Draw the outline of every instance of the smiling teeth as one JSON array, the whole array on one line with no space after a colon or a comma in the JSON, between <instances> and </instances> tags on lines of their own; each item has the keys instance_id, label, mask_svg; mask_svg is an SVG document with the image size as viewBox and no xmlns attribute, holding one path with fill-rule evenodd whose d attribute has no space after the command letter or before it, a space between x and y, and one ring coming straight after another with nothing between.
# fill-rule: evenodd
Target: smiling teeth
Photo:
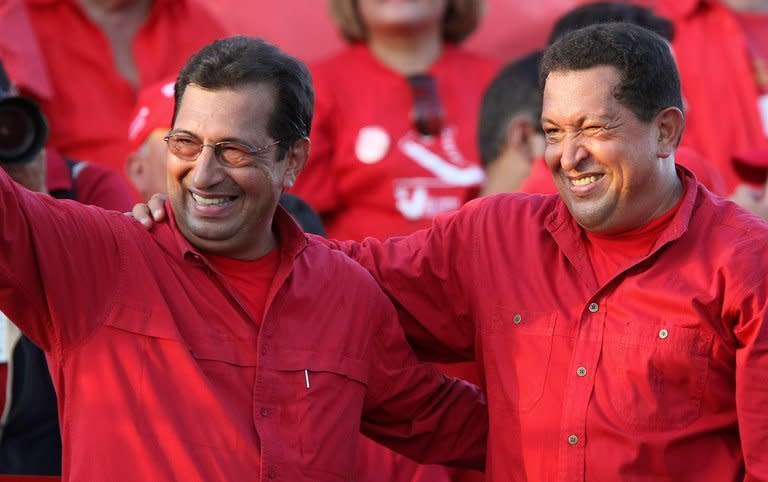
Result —
<instances>
[{"instance_id":1,"label":"smiling teeth","mask_svg":"<svg viewBox=\"0 0 768 482\"><path fill-rule=\"evenodd\" d=\"M227 203L231 201L231 198L208 198L202 197L193 193L192 192L192 197L196 203L205 206L211 206L222 205Z\"/></svg>"},{"instance_id":2,"label":"smiling teeth","mask_svg":"<svg viewBox=\"0 0 768 482\"><path fill-rule=\"evenodd\" d=\"M573 185L580 186L584 186L592 183L597 181L598 180L598 176L592 175L593 176L589 176L577 179L572 179L571 182Z\"/></svg>"}]
</instances>

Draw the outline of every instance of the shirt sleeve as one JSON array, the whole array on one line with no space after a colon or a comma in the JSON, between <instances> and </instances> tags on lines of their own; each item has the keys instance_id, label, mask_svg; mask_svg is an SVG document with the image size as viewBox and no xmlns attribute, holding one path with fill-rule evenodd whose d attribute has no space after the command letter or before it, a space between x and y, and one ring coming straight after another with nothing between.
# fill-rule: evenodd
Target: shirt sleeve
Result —
<instances>
[{"instance_id":1,"label":"shirt sleeve","mask_svg":"<svg viewBox=\"0 0 768 482\"><path fill-rule=\"evenodd\" d=\"M391 238L385 241L369 238L361 242L325 241L329 246L342 251L368 270L395 304L400 322L408 339L420 359L437 362L452 363L474 359L476 329L471 307L473 289L465 284L465 280L473 279L474 267L472 261L475 249L473 235L477 228L473 226L472 213L480 207L477 201L472 201L456 212L436 217L431 227L406 237Z\"/></svg>"},{"instance_id":2,"label":"shirt sleeve","mask_svg":"<svg viewBox=\"0 0 768 482\"><path fill-rule=\"evenodd\" d=\"M387 303L386 309L382 309L381 324L373 336L371 351L371 366L360 432L420 463L433 463L478 469L484 469L488 427L488 414L485 399L479 388L465 381L445 376L430 364L418 362L397 322L394 309Z\"/></svg>"},{"instance_id":3,"label":"shirt sleeve","mask_svg":"<svg viewBox=\"0 0 768 482\"><path fill-rule=\"evenodd\" d=\"M103 319L115 285L121 263L115 235L107 218L109 213L71 201L58 201L45 194L31 192L13 182L4 170L0 169L0 309L31 339L45 351L62 350L81 339ZM123 214L111 213L122 218Z\"/></svg>"},{"instance_id":4,"label":"shirt sleeve","mask_svg":"<svg viewBox=\"0 0 768 482\"><path fill-rule=\"evenodd\" d=\"M736 409L742 448L746 470L744 482L768 480L768 285L765 281L764 263L755 263L754 268L763 279L755 286L751 287L738 299L742 300L738 313L734 333L737 340L736 363ZM758 250L763 257L768 247L763 243L763 250Z\"/></svg>"}]
</instances>

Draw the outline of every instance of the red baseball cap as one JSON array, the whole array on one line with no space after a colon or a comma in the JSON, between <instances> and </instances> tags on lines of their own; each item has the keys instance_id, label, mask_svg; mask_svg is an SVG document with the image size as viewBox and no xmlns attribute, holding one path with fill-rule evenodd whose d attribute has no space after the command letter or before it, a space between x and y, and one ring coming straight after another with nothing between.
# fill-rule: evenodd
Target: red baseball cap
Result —
<instances>
[{"instance_id":1,"label":"red baseball cap","mask_svg":"<svg viewBox=\"0 0 768 482\"><path fill-rule=\"evenodd\" d=\"M130 124L128 136L131 144L131 151L134 152L140 148L151 132L157 129L170 129L172 121L174 102L174 85L175 79L167 79L143 89L139 92L138 99L132 120Z\"/></svg>"},{"instance_id":2,"label":"red baseball cap","mask_svg":"<svg viewBox=\"0 0 768 482\"><path fill-rule=\"evenodd\" d=\"M741 178L750 183L757 184L764 184L768 178L768 145L763 147L751 149L740 153L734 157L733 162L734 169Z\"/></svg>"}]
</instances>

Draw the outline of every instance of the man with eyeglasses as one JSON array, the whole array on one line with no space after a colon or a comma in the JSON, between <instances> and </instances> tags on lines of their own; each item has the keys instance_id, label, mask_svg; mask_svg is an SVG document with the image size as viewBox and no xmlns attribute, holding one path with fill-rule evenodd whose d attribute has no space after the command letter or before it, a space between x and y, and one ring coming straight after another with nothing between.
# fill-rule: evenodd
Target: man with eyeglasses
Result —
<instances>
[{"instance_id":1,"label":"man with eyeglasses","mask_svg":"<svg viewBox=\"0 0 768 482\"><path fill-rule=\"evenodd\" d=\"M308 158L313 96L309 75L302 64L261 40L236 37L212 43L190 59L176 81L173 127L168 134L168 181L170 222L148 234L140 224L119 213L62 202L23 189L0 172L0 309L19 322L21 329L46 352L58 397L62 432L64 480L244 480L331 481L352 479L354 451L360 431L417 460L482 468L488 424L484 398L476 387L442 375L430 365L419 364L406 342L393 307L370 276L354 262L305 235L278 205L281 192L291 186Z\"/></svg>"}]
</instances>

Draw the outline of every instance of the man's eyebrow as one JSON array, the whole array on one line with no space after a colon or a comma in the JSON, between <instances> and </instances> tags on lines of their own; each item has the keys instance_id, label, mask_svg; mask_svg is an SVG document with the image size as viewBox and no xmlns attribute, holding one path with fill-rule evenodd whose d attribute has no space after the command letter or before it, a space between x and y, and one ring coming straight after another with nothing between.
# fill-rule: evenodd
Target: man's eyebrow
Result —
<instances>
[{"instance_id":1,"label":"man's eyebrow","mask_svg":"<svg viewBox=\"0 0 768 482\"><path fill-rule=\"evenodd\" d=\"M247 140L235 137L225 137L215 140L216 143L222 142L237 143L252 149L254 148L255 144ZM200 136L192 132L185 129L173 129L169 134L183 134L188 135L197 139L200 139Z\"/></svg>"}]
</instances>

